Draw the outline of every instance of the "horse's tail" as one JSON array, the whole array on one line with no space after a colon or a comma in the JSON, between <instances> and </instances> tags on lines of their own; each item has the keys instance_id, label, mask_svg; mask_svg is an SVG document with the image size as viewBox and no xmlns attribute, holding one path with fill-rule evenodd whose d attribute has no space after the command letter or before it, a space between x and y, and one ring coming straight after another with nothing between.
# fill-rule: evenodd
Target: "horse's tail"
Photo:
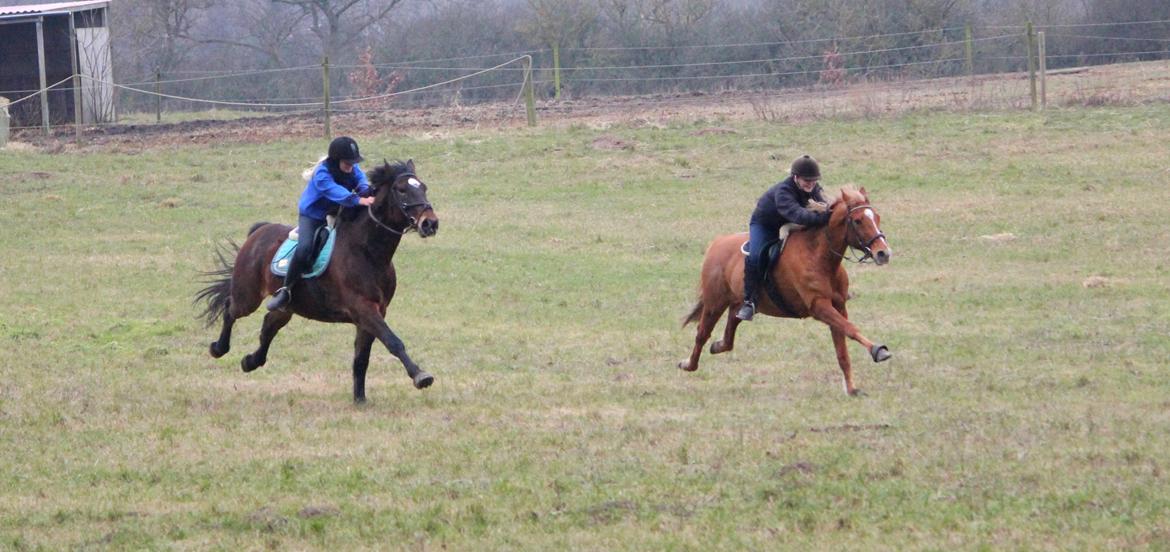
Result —
<instances>
[{"instance_id":1,"label":"horse's tail","mask_svg":"<svg viewBox=\"0 0 1170 552\"><path fill-rule=\"evenodd\" d=\"M701 299L693 306L691 311L682 319L681 324L683 328L688 324L699 320L703 307L703 303Z\"/></svg>"},{"instance_id":2,"label":"horse's tail","mask_svg":"<svg viewBox=\"0 0 1170 552\"><path fill-rule=\"evenodd\" d=\"M200 316L205 318L205 326L209 327L225 313L229 307L232 283L233 263L227 259L229 254L233 260L240 249L234 241L230 241L227 247L221 246L216 249L219 268L201 273L204 277L210 277L207 281L210 285L198 291L193 302L207 301L207 307ZM249 232L249 236L257 228L264 223L258 223Z\"/></svg>"}]
</instances>

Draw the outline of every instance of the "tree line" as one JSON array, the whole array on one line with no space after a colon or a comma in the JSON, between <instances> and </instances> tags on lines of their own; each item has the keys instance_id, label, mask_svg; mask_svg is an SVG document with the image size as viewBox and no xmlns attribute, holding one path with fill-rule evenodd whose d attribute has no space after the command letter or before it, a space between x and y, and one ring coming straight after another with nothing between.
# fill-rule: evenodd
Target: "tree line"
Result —
<instances>
[{"instance_id":1,"label":"tree line","mask_svg":"<svg viewBox=\"0 0 1170 552\"><path fill-rule=\"evenodd\" d=\"M120 0L111 4L115 80L143 89L157 79L168 94L204 98L263 100L289 104L320 99L323 82L321 60L329 58L331 94L338 98L383 94L445 81L526 54L532 55L538 94L549 98L559 92L567 97L838 84L845 81L913 78L1020 70L1025 67L1024 24L1030 22L1047 33L1048 68L1170 58L1170 2L1161 0L332 0ZM409 99L423 101L480 101L514 97L524 72L518 64ZM562 67L560 88L554 82L553 65ZM231 72L249 73L232 78L211 78ZM126 101L154 102L145 96Z\"/></svg>"}]
</instances>

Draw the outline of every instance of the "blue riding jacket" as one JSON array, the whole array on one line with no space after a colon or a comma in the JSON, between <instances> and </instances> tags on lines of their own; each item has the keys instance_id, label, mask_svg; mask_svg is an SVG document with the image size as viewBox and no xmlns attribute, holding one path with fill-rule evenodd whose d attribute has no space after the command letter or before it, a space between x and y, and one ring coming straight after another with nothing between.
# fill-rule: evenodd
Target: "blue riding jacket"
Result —
<instances>
[{"instance_id":1,"label":"blue riding jacket","mask_svg":"<svg viewBox=\"0 0 1170 552\"><path fill-rule=\"evenodd\" d=\"M318 164L308 182L298 204L299 214L320 221L324 221L328 212L336 205L350 207L357 206L360 198L368 194L369 190L369 182L365 174L358 165L354 164L350 186L337 182L327 165L327 160Z\"/></svg>"}]
</instances>

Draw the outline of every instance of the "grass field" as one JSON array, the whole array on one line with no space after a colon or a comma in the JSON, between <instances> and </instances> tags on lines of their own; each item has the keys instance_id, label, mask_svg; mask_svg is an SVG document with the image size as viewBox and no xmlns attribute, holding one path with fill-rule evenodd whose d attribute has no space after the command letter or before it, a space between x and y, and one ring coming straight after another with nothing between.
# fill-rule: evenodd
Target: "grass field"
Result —
<instances>
[{"instance_id":1,"label":"grass field","mask_svg":"<svg viewBox=\"0 0 1170 552\"><path fill-rule=\"evenodd\" d=\"M353 328L295 320L277 337L265 368L243 375L238 358L255 347L260 315L239 322L232 353L217 361L206 353L219 328L204 329L191 300L218 244L241 240L254 220L294 222L300 170L324 148L320 141L153 148L142 152L45 155L0 150L0 344L0 549L502 549L1165 549L1170 546L1170 259L1169 104L983 114L911 114L894 119L817 122L795 126L748 120L558 127L357 136L367 157L414 157L443 223L437 238L407 238L396 259L401 284L386 319L437 383L426 391L414 390L399 363L378 347L371 361L367 405L355 408L349 396ZM849 181L867 186L895 254L888 267L852 266L851 317L868 337L888 344L895 358L877 366L852 342L856 382L869 396L844 396L827 328L817 322L764 319L742 326L735 352L704 359L696 374L674 369L693 343L694 328L677 325L693 302L703 250L713 235L744 230L756 197L780 176L789 159L807 151L821 160L829 189Z\"/></svg>"}]
</instances>

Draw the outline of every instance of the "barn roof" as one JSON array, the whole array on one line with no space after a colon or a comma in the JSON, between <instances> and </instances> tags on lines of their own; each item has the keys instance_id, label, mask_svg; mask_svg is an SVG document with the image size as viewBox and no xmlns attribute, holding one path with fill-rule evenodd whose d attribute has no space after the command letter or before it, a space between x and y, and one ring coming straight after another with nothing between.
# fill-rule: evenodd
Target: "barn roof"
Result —
<instances>
[{"instance_id":1,"label":"barn roof","mask_svg":"<svg viewBox=\"0 0 1170 552\"><path fill-rule=\"evenodd\" d=\"M109 4L109 0L87 0L83 1L61 2L12 6L0 6L0 18L18 16L32 16L53 13L72 12L92 9L100 7L104 7Z\"/></svg>"}]
</instances>

